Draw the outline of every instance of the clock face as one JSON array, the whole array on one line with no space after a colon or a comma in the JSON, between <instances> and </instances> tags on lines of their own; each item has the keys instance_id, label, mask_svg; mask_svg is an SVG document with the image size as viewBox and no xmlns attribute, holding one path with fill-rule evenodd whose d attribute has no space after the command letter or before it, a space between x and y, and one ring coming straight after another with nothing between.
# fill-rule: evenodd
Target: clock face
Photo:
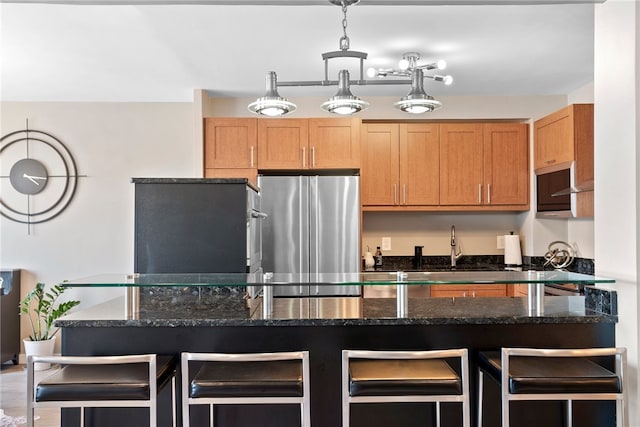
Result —
<instances>
[{"instance_id":1,"label":"clock face","mask_svg":"<svg viewBox=\"0 0 640 427\"><path fill-rule=\"evenodd\" d=\"M19 192L23 194L33 195L39 193L45 188L48 178L47 172L45 166L37 160L29 158L18 160L11 168L9 178L12 186Z\"/></svg>"},{"instance_id":2,"label":"clock face","mask_svg":"<svg viewBox=\"0 0 640 427\"><path fill-rule=\"evenodd\" d=\"M9 174L0 176L0 216L16 222L31 225L49 221L61 214L70 204L76 193L79 175L74 158L68 149L59 139L45 132L28 128L27 121L27 129L12 132L0 138L0 170L8 170Z\"/></svg>"}]
</instances>

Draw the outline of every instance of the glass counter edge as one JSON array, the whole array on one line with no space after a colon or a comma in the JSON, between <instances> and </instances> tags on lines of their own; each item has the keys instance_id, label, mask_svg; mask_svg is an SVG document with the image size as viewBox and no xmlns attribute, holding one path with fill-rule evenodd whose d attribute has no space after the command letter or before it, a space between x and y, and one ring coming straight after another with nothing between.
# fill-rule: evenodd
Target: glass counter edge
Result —
<instances>
[{"instance_id":1,"label":"glass counter edge","mask_svg":"<svg viewBox=\"0 0 640 427\"><path fill-rule=\"evenodd\" d=\"M480 285L513 284L560 283L572 283L588 285L595 284L615 283L614 279L592 276L576 273L568 273L566 278L553 277L547 278L536 277L530 278L521 277L517 278L471 279L467 277L463 277L456 280L411 279L379 280L368 279L353 281L326 281L318 282L296 281L270 281L266 282L243 280L226 280L214 281L210 280L200 281L165 281L161 280L151 281L144 281L144 277L129 275L119 275L119 279L106 280L106 276L93 276L82 279L71 280L60 283L61 286L70 288L75 287L233 287L256 286L337 286L352 286L356 285L369 286L394 285L459 285L463 284ZM123 281L122 277L127 277Z\"/></svg>"}]
</instances>

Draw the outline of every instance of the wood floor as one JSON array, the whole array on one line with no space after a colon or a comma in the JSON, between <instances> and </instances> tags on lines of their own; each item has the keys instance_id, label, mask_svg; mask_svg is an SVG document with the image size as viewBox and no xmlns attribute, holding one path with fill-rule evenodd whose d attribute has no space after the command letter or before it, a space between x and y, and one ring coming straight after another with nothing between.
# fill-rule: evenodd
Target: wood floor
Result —
<instances>
[{"instance_id":1,"label":"wood floor","mask_svg":"<svg viewBox=\"0 0 640 427\"><path fill-rule=\"evenodd\" d=\"M26 417L26 370L25 365L13 365L11 362L1 365L0 374L0 407L4 412L5 417L0 420L0 427L10 427L26 425L27 424L16 424L16 417ZM60 414L59 409L47 409L37 409L35 414L37 418L35 422L35 427L58 427L60 424ZM36 379L45 377L55 372L55 368L36 372Z\"/></svg>"}]
</instances>

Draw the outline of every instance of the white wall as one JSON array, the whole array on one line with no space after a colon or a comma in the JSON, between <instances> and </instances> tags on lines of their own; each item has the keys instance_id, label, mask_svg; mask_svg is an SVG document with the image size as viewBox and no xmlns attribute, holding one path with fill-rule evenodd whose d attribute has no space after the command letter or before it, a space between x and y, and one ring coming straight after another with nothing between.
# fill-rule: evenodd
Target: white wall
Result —
<instances>
[{"instance_id":1,"label":"white wall","mask_svg":"<svg viewBox=\"0 0 640 427\"><path fill-rule=\"evenodd\" d=\"M26 225L16 223L0 217L0 261L2 268L23 268L22 295L34 287L36 282L44 282L49 285L72 279L103 273L131 272L133 267L133 190L132 177L201 177L201 144L193 138L192 103L2 103L1 129L3 134L25 128L25 119L29 119L29 128L51 133L65 143L75 157L81 176L76 196L67 209L51 221L33 226L29 235ZM85 290L73 289L66 293L65 298L80 297L82 306L86 307L121 293L121 289ZM22 336L28 335L26 319L21 319ZM1 185L9 185L3 179Z\"/></svg>"},{"instance_id":2,"label":"white wall","mask_svg":"<svg viewBox=\"0 0 640 427\"><path fill-rule=\"evenodd\" d=\"M634 1L624 0L610 0L595 7L595 208L595 232L596 274L617 279L614 288L618 290L619 320L616 330L617 346L628 347L630 426L640 426L639 396L638 392L640 359L638 349L640 334L640 295L637 281L639 267L639 230L640 154L638 150L639 134L638 130L639 116L640 85L638 81L640 14L640 5Z\"/></svg>"}]
</instances>

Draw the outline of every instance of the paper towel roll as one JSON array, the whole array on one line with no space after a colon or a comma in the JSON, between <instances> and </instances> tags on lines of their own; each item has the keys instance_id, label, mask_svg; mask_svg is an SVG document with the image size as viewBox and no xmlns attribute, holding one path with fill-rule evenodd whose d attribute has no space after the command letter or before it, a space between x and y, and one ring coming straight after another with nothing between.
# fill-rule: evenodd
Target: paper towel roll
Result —
<instances>
[{"instance_id":1,"label":"paper towel roll","mask_svg":"<svg viewBox=\"0 0 640 427\"><path fill-rule=\"evenodd\" d=\"M506 265L522 265L522 260L519 235L504 235L505 261L504 261Z\"/></svg>"}]
</instances>

